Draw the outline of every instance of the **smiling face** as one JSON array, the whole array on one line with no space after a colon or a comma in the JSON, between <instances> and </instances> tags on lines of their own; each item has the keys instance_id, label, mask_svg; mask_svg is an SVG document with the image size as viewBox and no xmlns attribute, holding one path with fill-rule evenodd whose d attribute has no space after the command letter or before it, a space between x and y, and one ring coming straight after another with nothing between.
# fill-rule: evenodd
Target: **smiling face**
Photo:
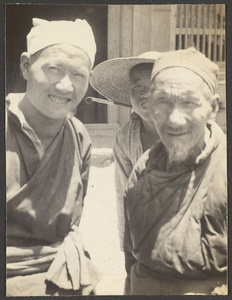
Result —
<instances>
[{"instance_id":1,"label":"smiling face","mask_svg":"<svg viewBox=\"0 0 232 300\"><path fill-rule=\"evenodd\" d=\"M88 86L90 71L90 61L86 53L82 50L72 45L60 44L46 47L36 58L30 58L23 53L21 57L21 68L24 79L27 81L26 95L28 99L33 105L37 109L43 114L48 117L56 119L63 119L70 112L74 111L83 98L87 90Z\"/></svg>"},{"instance_id":2,"label":"smiling face","mask_svg":"<svg viewBox=\"0 0 232 300\"><path fill-rule=\"evenodd\" d=\"M190 70L176 67L162 70L154 79L152 86L152 99L150 102L150 109L151 117L155 124L161 140L169 152L169 161L183 161L192 156L196 156L204 148L205 144L206 125L208 120L214 117L216 113L216 104L214 99L211 94L209 89L205 82L196 74Z\"/></svg>"},{"instance_id":3,"label":"smiling face","mask_svg":"<svg viewBox=\"0 0 232 300\"><path fill-rule=\"evenodd\" d=\"M131 72L130 73L130 98L133 110L144 120L147 121L151 121L150 116L148 110L148 105L150 97L150 90L151 82L150 80L153 64L149 63L142 63L144 64L139 64L132 68Z\"/></svg>"}]
</instances>

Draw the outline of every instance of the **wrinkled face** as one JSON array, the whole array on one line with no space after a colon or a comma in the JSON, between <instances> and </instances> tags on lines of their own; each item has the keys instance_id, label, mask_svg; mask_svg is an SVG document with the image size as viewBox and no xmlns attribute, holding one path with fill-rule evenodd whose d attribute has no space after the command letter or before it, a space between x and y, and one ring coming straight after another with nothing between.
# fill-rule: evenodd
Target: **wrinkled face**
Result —
<instances>
[{"instance_id":1,"label":"wrinkled face","mask_svg":"<svg viewBox=\"0 0 232 300\"><path fill-rule=\"evenodd\" d=\"M88 86L90 70L90 62L86 53L82 50L72 45L60 44L46 47L35 60L29 59L28 66L25 71L25 61L23 64L23 60L21 57L21 67L23 76L27 81L26 95L31 103L43 114L48 117L56 119L62 119L70 112L74 111L83 98L87 90Z\"/></svg>"},{"instance_id":2,"label":"wrinkled face","mask_svg":"<svg viewBox=\"0 0 232 300\"><path fill-rule=\"evenodd\" d=\"M154 78L151 91L152 97L150 104L150 109L151 117L155 124L161 140L169 152L169 161L184 161L193 153L204 148L205 144L206 123L211 117L213 109L212 97L208 97L207 92L210 93L210 92L204 81L196 74L190 70L176 67L163 70Z\"/></svg>"},{"instance_id":3,"label":"wrinkled face","mask_svg":"<svg viewBox=\"0 0 232 300\"><path fill-rule=\"evenodd\" d=\"M150 90L151 82L150 80L153 64L148 63L145 63L137 65L131 70L130 77L130 97L132 105L132 107L137 114L144 120L146 121L150 121L150 116L148 110L148 105L150 97Z\"/></svg>"}]
</instances>

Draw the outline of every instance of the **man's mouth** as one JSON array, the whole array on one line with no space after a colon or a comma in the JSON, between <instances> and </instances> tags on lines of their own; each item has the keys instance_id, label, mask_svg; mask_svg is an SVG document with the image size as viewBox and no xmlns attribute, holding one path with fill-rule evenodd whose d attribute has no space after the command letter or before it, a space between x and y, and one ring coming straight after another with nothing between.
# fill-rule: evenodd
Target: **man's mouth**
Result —
<instances>
[{"instance_id":1,"label":"man's mouth","mask_svg":"<svg viewBox=\"0 0 232 300\"><path fill-rule=\"evenodd\" d=\"M58 104L64 104L70 101L72 100L69 98L64 98L51 95L49 95L50 100Z\"/></svg>"},{"instance_id":2,"label":"man's mouth","mask_svg":"<svg viewBox=\"0 0 232 300\"><path fill-rule=\"evenodd\" d=\"M187 132L188 131L180 132L170 132L170 131L166 133L170 136L175 136L176 137L185 135Z\"/></svg>"},{"instance_id":3,"label":"man's mouth","mask_svg":"<svg viewBox=\"0 0 232 300\"><path fill-rule=\"evenodd\" d=\"M148 108L148 100L142 100L140 103L140 105L142 108L147 110Z\"/></svg>"}]
</instances>

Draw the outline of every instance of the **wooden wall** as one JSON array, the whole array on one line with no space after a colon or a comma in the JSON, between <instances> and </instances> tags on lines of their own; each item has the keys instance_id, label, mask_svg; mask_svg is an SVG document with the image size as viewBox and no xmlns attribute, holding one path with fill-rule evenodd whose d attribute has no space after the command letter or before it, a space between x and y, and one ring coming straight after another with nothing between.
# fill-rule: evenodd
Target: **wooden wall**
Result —
<instances>
[{"instance_id":1,"label":"wooden wall","mask_svg":"<svg viewBox=\"0 0 232 300\"><path fill-rule=\"evenodd\" d=\"M176 36L178 32L178 24L176 24L176 17L178 17L178 5L108 5L108 59L120 57L135 56L147 51L168 51L176 49ZM226 131L226 116L225 71L225 62L218 62L220 69L220 76L218 92L219 92L221 100L221 108L218 115L217 120L220 126ZM121 125L129 120L130 109L118 106L108 106L108 123ZM184 7L184 5L180 5L179 6Z\"/></svg>"},{"instance_id":2,"label":"wooden wall","mask_svg":"<svg viewBox=\"0 0 232 300\"><path fill-rule=\"evenodd\" d=\"M119 57L135 56L147 51L160 51L175 50L175 35L173 31L175 24L175 17L173 7L172 5L108 5L108 59ZM117 123L121 125L128 120L130 113L130 109L124 107L108 106L108 123Z\"/></svg>"}]
</instances>

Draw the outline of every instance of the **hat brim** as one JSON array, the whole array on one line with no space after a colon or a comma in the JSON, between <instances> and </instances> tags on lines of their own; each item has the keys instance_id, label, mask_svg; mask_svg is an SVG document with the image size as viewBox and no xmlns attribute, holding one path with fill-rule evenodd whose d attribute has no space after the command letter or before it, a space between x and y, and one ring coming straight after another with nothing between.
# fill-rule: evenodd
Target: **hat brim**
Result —
<instances>
[{"instance_id":1,"label":"hat brim","mask_svg":"<svg viewBox=\"0 0 232 300\"><path fill-rule=\"evenodd\" d=\"M125 105L131 107L130 94L129 86L130 84L130 70L136 65L142 63L154 63L156 59L147 58L131 57L125 58L118 58L105 61L96 66L93 70L93 75L90 81L91 86L98 92L105 97L112 103L112 101L120 105L120 104Z\"/></svg>"}]
</instances>

